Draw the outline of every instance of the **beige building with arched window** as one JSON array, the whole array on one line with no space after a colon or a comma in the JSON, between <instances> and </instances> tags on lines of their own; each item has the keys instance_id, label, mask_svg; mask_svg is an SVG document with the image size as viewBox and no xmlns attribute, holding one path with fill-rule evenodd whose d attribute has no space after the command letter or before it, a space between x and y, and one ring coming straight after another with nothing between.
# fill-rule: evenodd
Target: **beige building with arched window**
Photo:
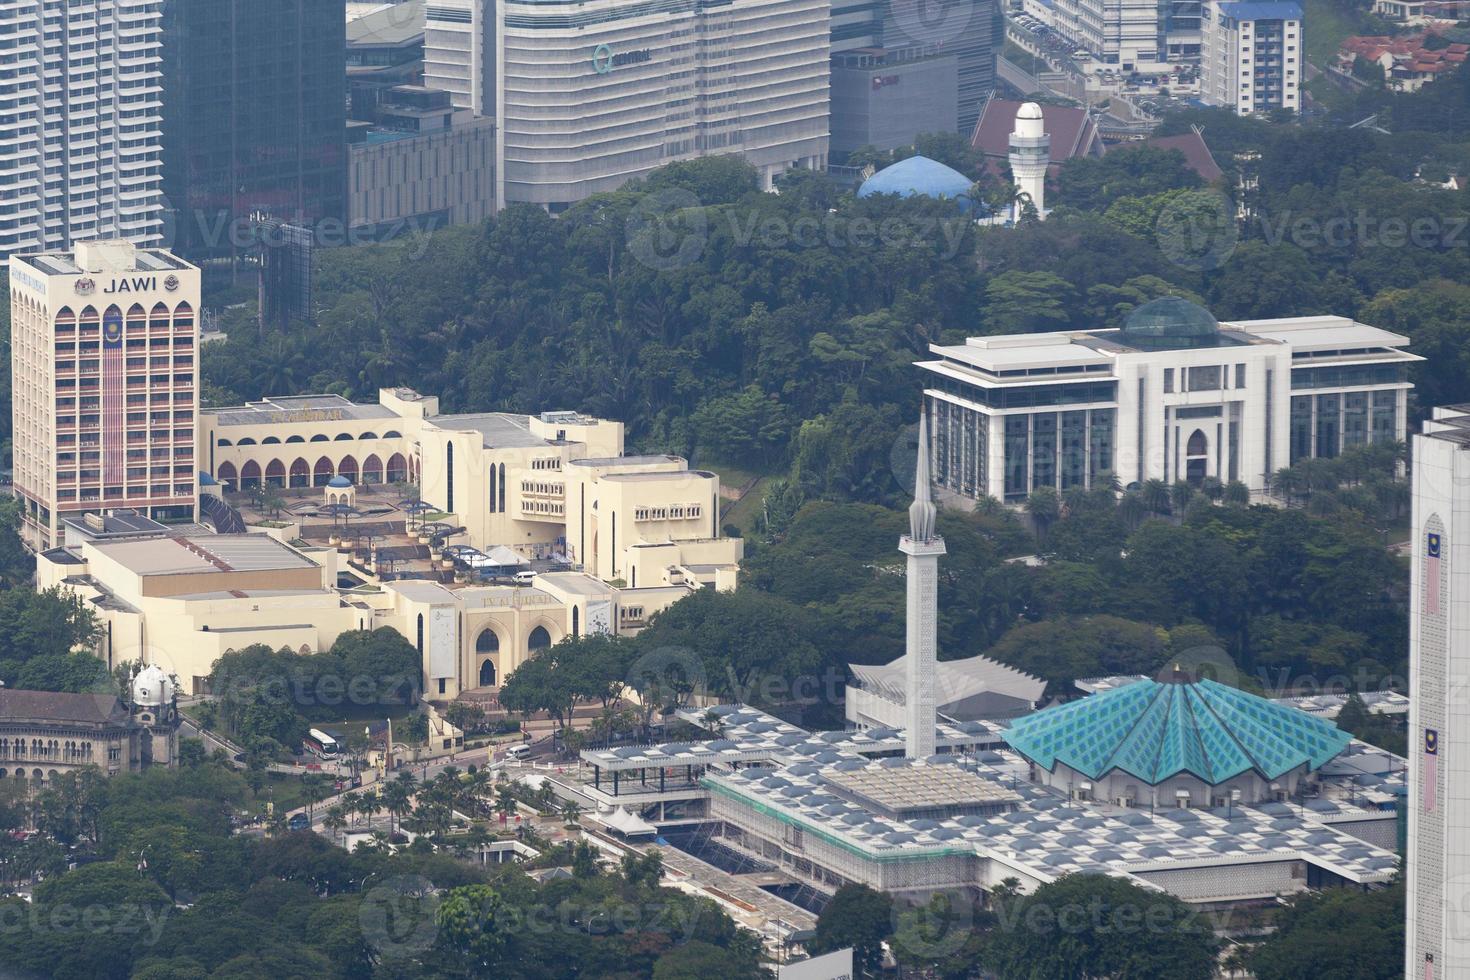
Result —
<instances>
[{"instance_id":1,"label":"beige building with arched window","mask_svg":"<svg viewBox=\"0 0 1470 980\"><path fill-rule=\"evenodd\" d=\"M571 412L439 414L437 398L402 388L380 390L378 404L356 404L336 394L273 398L237 407L205 410L201 416L200 457L205 470L226 489L326 487L336 478L360 485L401 483L464 530L455 542L483 550L504 546L527 558L559 557L610 583L639 587L681 586L692 583L732 589L744 543L720 536L718 475L689 468L686 460L674 455L624 456L624 424Z\"/></svg>"}]
</instances>

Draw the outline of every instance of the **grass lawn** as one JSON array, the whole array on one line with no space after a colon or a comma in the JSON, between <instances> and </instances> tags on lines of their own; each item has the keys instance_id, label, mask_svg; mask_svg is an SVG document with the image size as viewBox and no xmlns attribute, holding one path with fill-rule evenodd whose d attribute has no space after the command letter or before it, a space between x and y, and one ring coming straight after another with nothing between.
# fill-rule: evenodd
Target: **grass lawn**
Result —
<instances>
[{"instance_id":1,"label":"grass lawn","mask_svg":"<svg viewBox=\"0 0 1470 980\"><path fill-rule=\"evenodd\" d=\"M1366 19L1361 12L1343 0L1303 0L1303 15L1304 47L1307 58L1320 68L1329 63L1340 47L1343 40L1367 28Z\"/></svg>"},{"instance_id":2,"label":"grass lawn","mask_svg":"<svg viewBox=\"0 0 1470 980\"><path fill-rule=\"evenodd\" d=\"M732 524L741 530L742 535L749 536L754 533L756 520L760 516L767 485L766 479L762 478L741 500L735 503L725 512L720 521L721 527L727 524Z\"/></svg>"}]
</instances>

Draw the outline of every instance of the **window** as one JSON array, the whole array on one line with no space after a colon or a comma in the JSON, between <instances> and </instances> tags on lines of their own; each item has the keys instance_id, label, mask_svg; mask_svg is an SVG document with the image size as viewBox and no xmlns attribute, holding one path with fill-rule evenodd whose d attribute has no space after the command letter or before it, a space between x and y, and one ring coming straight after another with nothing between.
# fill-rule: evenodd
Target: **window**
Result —
<instances>
[{"instance_id":1,"label":"window","mask_svg":"<svg viewBox=\"0 0 1470 980\"><path fill-rule=\"evenodd\" d=\"M1237 363L1235 366L1235 389L1243 389L1246 385L1246 365L1243 363Z\"/></svg>"},{"instance_id":2,"label":"window","mask_svg":"<svg viewBox=\"0 0 1470 980\"><path fill-rule=\"evenodd\" d=\"M1174 368L1165 368L1163 376L1163 391L1166 393L1172 393L1174 390Z\"/></svg>"},{"instance_id":3,"label":"window","mask_svg":"<svg viewBox=\"0 0 1470 980\"><path fill-rule=\"evenodd\" d=\"M1213 391L1220 390L1222 386L1222 370L1218 365L1205 366L1188 368L1188 374L1187 391Z\"/></svg>"}]
</instances>

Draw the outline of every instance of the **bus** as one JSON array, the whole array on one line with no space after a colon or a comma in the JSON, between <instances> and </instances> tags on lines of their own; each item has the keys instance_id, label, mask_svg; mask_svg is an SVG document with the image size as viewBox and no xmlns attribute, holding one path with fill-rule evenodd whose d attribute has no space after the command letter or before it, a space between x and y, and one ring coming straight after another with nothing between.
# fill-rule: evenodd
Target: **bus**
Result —
<instances>
[{"instance_id":1,"label":"bus","mask_svg":"<svg viewBox=\"0 0 1470 980\"><path fill-rule=\"evenodd\" d=\"M308 736L303 740L303 747L307 752L324 760L331 760L336 758L338 754L338 744L335 739L323 731L314 728L309 730Z\"/></svg>"}]
</instances>

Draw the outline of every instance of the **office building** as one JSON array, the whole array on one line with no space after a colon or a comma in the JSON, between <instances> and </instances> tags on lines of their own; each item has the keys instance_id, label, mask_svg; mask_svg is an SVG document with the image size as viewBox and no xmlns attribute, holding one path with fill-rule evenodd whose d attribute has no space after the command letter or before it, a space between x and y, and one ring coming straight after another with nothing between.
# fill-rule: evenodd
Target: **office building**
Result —
<instances>
[{"instance_id":1,"label":"office building","mask_svg":"<svg viewBox=\"0 0 1470 980\"><path fill-rule=\"evenodd\" d=\"M375 91L370 115L349 125L348 219L356 237L385 238L430 231L447 225L480 222L494 214L496 186L494 181L495 121L452 106L450 93L407 84Z\"/></svg>"},{"instance_id":2,"label":"office building","mask_svg":"<svg viewBox=\"0 0 1470 980\"><path fill-rule=\"evenodd\" d=\"M930 5L913 0L888 0L878 4L832 0L830 29L833 153L846 153L866 142L883 150L911 144L916 136L928 132L956 132L967 136L973 131L988 98L996 91L996 60L1004 41L1003 9L999 0L944 0Z\"/></svg>"},{"instance_id":3,"label":"office building","mask_svg":"<svg viewBox=\"0 0 1470 980\"><path fill-rule=\"evenodd\" d=\"M40 3L29 0L0 0L0 45L7 54L0 72L8 96L0 102L0 182L7 190L0 208L0 262L22 252L65 250L88 238L121 238L147 248L161 243L164 229L160 166L161 155L160 14L155 0L99 0L85 4Z\"/></svg>"},{"instance_id":4,"label":"office building","mask_svg":"<svg viewBox=\"0 0 1470 980\"><path fill-rule=\"evenodd\" d=\"M958 70L954 55L909 56L879 48L867 48L833 54L831 68L831 153L840 159L857 148L868 146L884 151L912 145L917 134L955 131L958 100Z\"/></svg>"},{"instance_id":5,"label":"office building","mask_svg":"<svg viewBox=\"0 0 1470 980\"><path fill-rule=\"evenodd\" d=\"M199 395L197 354L200 283L198 269L161 250L138 249L123 240L81 242L74 251L13 256L10 271L14 491L22 506L22 539L31 547L41 551L55 544L64 516L110 508L131 508L164 520L189 520L195 515L195 442Z\"/></svg>"},{"instance_id":6,"label":"office building","mask_svg":"<svg viewBox=\"0 0 1470 980\"><path fill-rule=\"evenodd\" d=\"M164 191L172 210L174 251L198 265L231 265L260 247L257 222L264 217L314 230L319 244L342 239L346 215L345 79L346 19L342 0L163 0L164 127Z\"/></svg>"},{"instance_id":7,"label":"office building","mask_svg":"<svg viewBox=\"0 0 1470 980\"><path fill-rule=\"evenodd\" d=\"M1403 350L1409 338L1340 317L1325 316L1219 323L1206 310L1169 296L1137 308L1118 329L975 337L960 345L931 345L934 359L919 363L933 432L935 486L962 499L991 497L1018 504L1039 486L1063 490L1094 486L1107 477L1129 487L1149 480L1242 482L1253 491L1262 491L1275 471L1307 457L1334 457L1355 446L1405 439L1409 364L1421 359Z\"/></svg>"},{"instance_id":8,"label":"office building","mask_svg":"<svg viewBox=\"0 0 1470 980\"><path fill-rule=\"evenodd\" d=\"M619 0L604 0L590 8L568 2L487 4L481 0L456 0L428 7L425 40L425 86L450 91L455 105L497 119L499 155L495 165L499 204L527 201L557 211L596 192L610 191L667 163L718 154L737 154L757 168L766 187L786 168L825 166L828 147L828 0L757 0L743 5L709 6L686 1L658 11Z\"/></svg>"},{"instance_id":9,"label":"office building","mask_svg":"<svg viewBox=\"0 0 1470 980\"><path fill-rule=\"evenodd\" d=\"M1300 107L1300 90L1304 61L1302 8L1297 4L1283 0L1263 0L1259 2L1227 2L1223 0L1209 0L1205 3L1202 28L1201 99L1210 104L1230 108L1242 115L1264 114L1277 110L1297 111Z\"/></svg>"},{"instance_id":10,"label":"office building","mask_svg":"<svg viewBox=\"0 0 1470 980\"><path fill-rule=\"evenodd\" d=\"M1470 976L1470 836L1465 833L1470 814L1470 702L1463 696L1470 684L1470 643L1466 637L1466 597L1470 589L1470 406L1437 407L1413 441L1410 633L1408 841L1405 860L1407 887L1406 976L1414 979Z\"/></svg>"}]
</instances>

